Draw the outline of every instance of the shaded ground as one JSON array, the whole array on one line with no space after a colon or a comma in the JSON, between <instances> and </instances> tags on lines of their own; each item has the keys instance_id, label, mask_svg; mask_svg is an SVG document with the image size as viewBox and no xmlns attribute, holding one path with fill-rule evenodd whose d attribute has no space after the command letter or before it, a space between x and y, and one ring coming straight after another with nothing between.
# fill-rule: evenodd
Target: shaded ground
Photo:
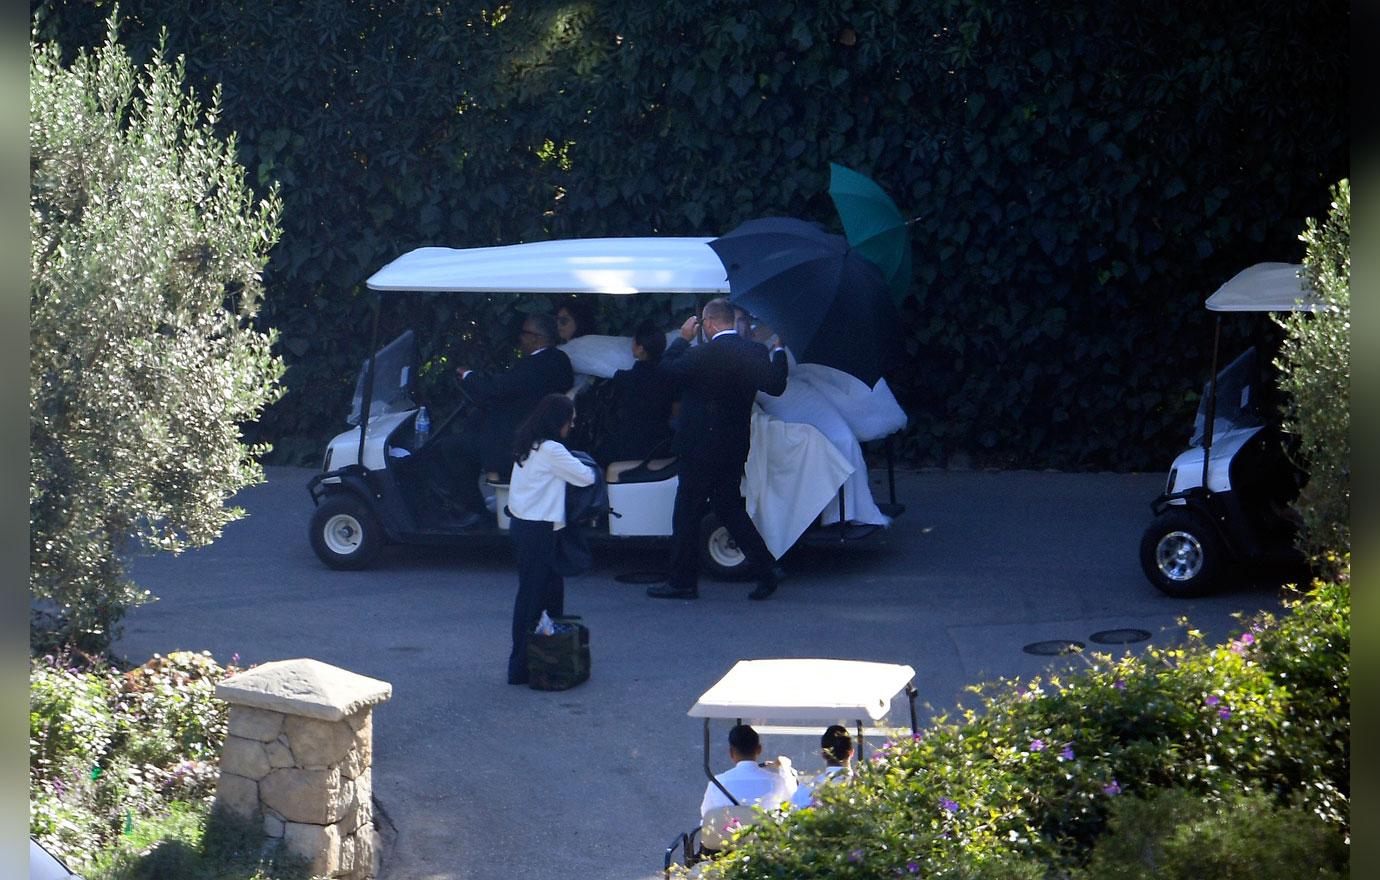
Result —
<instances>
[{"instance_id":1,"label":"shaded ground","mask_svg":"<svg viewBox=\"0 0 1380 880\"><path fill-rule=\"evenodd\" d=\"M741 657L822 656L908 663L916 669L920 700L938 710L953 707L969 683L1000 675L1033 675L1051 661L1022 652L1022 645L1045 639L1087 640L1094 631L1120 627L1147 629L1159 645L1180 639L1176 618L1185 614L1212 638L1228 634L1234 612L1275 606L1275 590L1253 587L1201 600L1173 600L1152 589L1139 570L1136 547L1163 475L911 472L899 473L898 494L909 509L884 541L846 551L809 547L784 560L790 579L768 603L747 602L748 585L704 582L698 603L652 601L614 575L664 565L664 550L612 548L599 555L594 573L568 581L567 609L583 614L592 629L594 677L571 692L542 693L506 685L504 678L515 577L509 550L501 540L464 550L390 548L372 571L344 574L324 569L307 545L308 469L277 468L239 500L250 513L213 546L182 557L138 559L134 577L162 599L131 614L119 649L135 660L177 648L209 649L223 662L238 652L242 664L306 655L394 683L394 699L375 714L374 792L398 831L384 868L387 880L485 880L518 877L642 878L659 875L662 849L675 833L695 824L703 787L701 726L684 715L695 698ZM813 769L813 749L801 739L776 737L766 747Z\"/></svg>"}]
</instances>

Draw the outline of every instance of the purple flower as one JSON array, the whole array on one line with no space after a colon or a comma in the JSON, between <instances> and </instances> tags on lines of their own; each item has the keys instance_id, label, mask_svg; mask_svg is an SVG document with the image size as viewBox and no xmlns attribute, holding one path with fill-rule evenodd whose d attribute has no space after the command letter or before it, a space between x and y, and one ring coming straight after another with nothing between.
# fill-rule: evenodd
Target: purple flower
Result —
<instances>
[{"instance_id":1,"label":"purple flower","mask_svg":"<svg viewBox=\"0 0 1380 880\"><path fill-rule=\"evenodd\" d=\"M237 665L240 659L240 655L236 652L236 653L232 654L231 661L231 665Z\"/></svg>"},{"instance_id":2,"label":"purple flower","mask_svg":"<svg viewBox=\"0 0 1380 880\"><path fill-rule=\"evenodd\" d=\"M1126 690L1126 684L1125 680L1119 679L1113 683L1113 688L1120 690Z\"/></svg>"},{"instance_id":3,"label":"purple flower","mask_svg":"<svg viewBox=\"0 0 1380 880\"><path fill-rule=\"evenodd\" d=\"M917 732L912 734L912 741L920 741L923 737L923 733Z\"/></svg>"},{"instance_id":4,"label":"purple flower","mask_svg":"<svg viewBox=\"0 0 1380 880\"><path fill-rule=\"evenodd\" d=\"M1032 752L1040 752L1046 747L1042 740L1038 739L1033 739L1030 744L1029 749Z\"/></svg>"},{"instance_id":5,"label":"purple flower","mask_svg":"<svg viewBox=\"0 0 1380 880\"><path fill-rule=\"evenodd\" d=\"M1254 643L1255 639L1251 632L1242 633L1239 642L1244 645L1250 645Z\"/></svg>"},{"instance_id":6,"label":"purple flower","mask_svg":"<svg viewBox=\"0 0 1380 880\"><path fill-rule=\"evenodd\" d=\"M957 802L947 797L940 800L940 804L941 808L951 813L954 813L958 811L959 806Z\"/></svg>"},{"instance_id":7,"label":"purple flower","mask_svg":"<svg viewBox=\"0 0 1380 880\"><path fill-rule=\"evenodd\" d=\"M1234 653L1241 655L1244 653L1244 646L1239 642L1233 641L1229 643L1230 650Z\"/></svg>"},{"instance_id":8,"label":"purple flower","mask_svg":"<svg viewBox=\"0 0 1380 880\"><path fill-rule=\"evenodd\" d=\"M1220 698L1218 696L1210 694L1211 695L1206 696L1204 700L1205 704L1209 706L1215 706L1220 702Z\"/></svg>"},{"instance_id":9,"label":"purple flower","mask_svg":"<svg viewBox=\"0 0 1380 880\"><path fill-rule=\"evenodd\" d=\"M1111 796L1115 796L1120 794L1122 790L1115 778L1110 783L1102 788L1104 794Z\"/></svg>"},{"instance_id":10,"label":"purple flower","mask_svg":"<svg viewBox=\"0 0 1380 880\"><path fill-rule=\"evenodd\" d=\"M1065 745L1059 756L1063 761L1074 761L1075 755L1070 745Z\"/></svg>"},{"instance_id":11,"label":"purple flower","mask_svg":"<svg viewBox=\"0 0 1380 880\"><path fill-rule=\"evenodd\" d=\"M912 874L917 874L920 869L920 865L914 861L909 861L906 866L908 872Z\"/></svg>"},{"instance_id":12,"label":"purple flower","mask_svg":"<svg viewBox=\"0 0 1380 880\"><path fill-rule=\"evenodd\" d=\"M1226 707L1222 707L1218 712L1219 717L1224 720L1231 718L1231 712L1230 708Z\"/></svg>"},{"instance_id":13,"label":"purple flower","mask_svg":"<svg viewBox=\"0 0 1380 880\"><path fill-rule=\"evenodd\" d=\"M848 858L850 862L856 863L862 861L863 855L863 851L860 849L856 849L851 851Z\"/></svg>"}]
</instances>

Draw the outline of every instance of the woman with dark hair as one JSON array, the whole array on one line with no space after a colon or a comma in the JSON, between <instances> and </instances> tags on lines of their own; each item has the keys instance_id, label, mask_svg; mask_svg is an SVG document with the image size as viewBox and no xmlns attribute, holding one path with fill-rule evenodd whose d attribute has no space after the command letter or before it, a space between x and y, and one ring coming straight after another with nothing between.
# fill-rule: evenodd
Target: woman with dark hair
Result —
<instances>
[{"instance_id":1,"label":"woman with dark hair","mask_svg":"<svg viewBox=\"0 0 1380 880\"><path fill-rule=\"evenodd\" d=\"M670 419L674 391L656 369L666 348L665 334L649 319L638 324L631 342L634 364L630 369L618 370L608 381L604 399L607 409L606 422L614 428L598 439L593 450L594 457L602 465L625 460L641 460L665 444L662 457L669 457Z\"/></svg>"},{"instance_id":2,"label":"woman with dark hair","mask_svg":"<svg viewBox=\"0 0 1380 880\"><path fill-rule=\"evenodd\" d=\"M814 778L800 783L791 798L792 805L798 809L813 806L816 791L821 785L846 781L852 777L852 760L854 752L853 742L846 728L836 724L828 727L821 738L821 754L826 764L824 770Z\"/></svg>"},{"instance_id":3,"label":"woman with dark hair","mask_svg":"<svg viewBox=\"0 0 1380 880\"><path fill-rule=\"evenodd\" d=\"M596 479L595 471L574 457L560 441L568 436L574 422L574 405L566 395L552 393L542 398L530 416L517 428L513 450L514 463L509 490L510 533L518 560L518 587L512 623L512 648L508 665L508 684L528 683L527 643L544 610L553 618L564 614L564 581L556 567L556 533L565 527L565 485L590 486Z\"/></svg>"},{"instance_id":4,"label":"woman with dark hair","mask_svg":"<svg viewBox=\"0 0 1380 880\"><path fill-rule=\"evenodd\" d=\"M559 304L554 314L560 343L566 343L573 339L593 333L595 329L595 313L593 307L587 302L573 297Z\"/></svg>"}]
</instances>

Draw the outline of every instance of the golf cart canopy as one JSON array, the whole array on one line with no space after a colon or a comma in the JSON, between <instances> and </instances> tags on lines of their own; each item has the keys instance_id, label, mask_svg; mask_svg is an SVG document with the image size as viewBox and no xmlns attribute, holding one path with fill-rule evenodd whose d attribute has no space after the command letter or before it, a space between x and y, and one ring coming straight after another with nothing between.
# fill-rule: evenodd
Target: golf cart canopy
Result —
<instances>
[{"instance_id":1,"label":"golf cart canopy","mask_svg":"<svg viewBox=\"0 0 1380 880\"><path fill-rule=\"evenodd\" d=\"M1258 263L1240 272L1224 284L1205 301L1207 309L1218 312L1316 311L1319 304L1306 279L1300 275L1304 267L1298 263Z\"/></svg>"},{"instance_id":2,"label":"golf cart canopy","mask_svg":"<svg viewBox=\"0 0 1380 880\"><path fill-rule=\"evenodd\" d=\"M729 290L725 268L708 244L709 238L631 237L557 240L491 247L460 249L429 247L415 249L390 262L367 280L368 288L379 291L566 294L592 293L615 294L658 293L727 294Z\"/></svg>"},{"instance_id":3,"label":"golf cart canopy","mask_svg":"<svg viewBox=\"0 0 1380 880\"><path fill-rule=\"evenodd\" d=\"M882 719L889 710L892 699L910 683L915 671L908 665L829 659L768 659L739 661L690 708L688 716L720 719L741 718L772 722L786 721L831 723L844 719Z\"/></svg>"}]
</instances>

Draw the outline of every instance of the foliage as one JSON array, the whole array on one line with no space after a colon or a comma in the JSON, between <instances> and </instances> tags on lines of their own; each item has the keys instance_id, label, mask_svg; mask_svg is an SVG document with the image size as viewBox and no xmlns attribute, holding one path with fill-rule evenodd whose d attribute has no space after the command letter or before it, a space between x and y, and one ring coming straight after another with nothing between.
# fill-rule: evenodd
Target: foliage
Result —
<instances>
[{"instance_id":1,"label":"foliage","mask_svg":"<svg viewBox=\"0 0 1380 880\"><path fill-rule=\"evenodd\" d=\"M263 478L255 458L266 450L241 443L239 426L276 398L281 364L270 352L273 336L251 326L264 289L260 275L277 234L279 203L275 193L256 203L235 160L237 145L215 134L221 108L216 98L206 110L184 89L184 65L156 58L140 70L117 44L113 17L104 45L64 66L56 44L31 46L30 552L32 593L61 609L63 640L89 651L105 646L125 608L146 596L125 578L123 556L134 543L170 551L209 543L239 513L223 504L236 490Z\"/></svg>"},{"instance_id":2,"label":"foliage","mask_svg":"<svg viewBox=\"0 0 1380 880\"><path fill-rule=\"evenodd\" d=\"M1159 467L1185 441L1211 339L1201 300L1236 271L1256 261L1297 259L1296 232L1348 166L1350 76L1345 57L1351 10L1342 1L1173 4L868 0L780 4L686 0L665 4L536 2L492 5L420 0L205 4L144 0L128 4L130 44L151 52L161 26L201 87L224 82L223 126L241 133L240 156L262 187L280 180L286 208L283 242L268 265L264 321L282 333L291 393L267 413L261 428L286 459L316 461L324 437L339 429L370 327L363 278L408 248L485 245L563 236L721 234L748 217L784 214L836 224L826 192L830 160L874 177L913 218L915 300L905 308L906 362L889 380L913 418L905 452L928 463L966 452L982 463L1075 467ZM386 335L409 323L427 330L425 391L434 408L457 399L442 358L483 365L511 350L512 302L483 297L415 297L386 319ZM75 46L97 41L104 2L36 0L32 19L39 32ZM619 302L605 306L606 330L627 333L644 306ZM1231 322L1228 344L1251 332L1247 322ZM516 309L546 307L540 297L519 300ZM648 307L672 320L667 303Z\"/></svg>"},{"instance_id":3,"label":"foliage","mask_svg":"<svg viewBox=\"0 0 1380 880\"><path fill-rule=\"evenodd\" d=\"M215 760L226 735L226 706L214 698L214 683L239 670L217 665L209 655L182 651L155 657L144 665L123 673L101 664L82 670L65 658L48 656L30 662L30 833L75 868L103 849L125 849L149 827L186 826L178 818L189 811L204 814L218 775Z\"/></svg>"},{"instance_id":4,"label":"foliage","mask_svg":"<svg viewBox=\"0 0 1380 880\"><path fill-rule=\"evenodd\" d=\"M1239 832L1250 837L1290 821L1316 835L1273 850L1282 858L1306 851L1333 859L1321 867L1345 873L1349 843L1349 561L1340 560L1343 576L1298 598L1284 618L1261 614L1225 645L1206 645L1194 630L1182 647L1149 650L1144 656L1093 657L1084 671L1025 682L1008 681L974 689L982 695L981 711L968 709L957 720L940 719L921 735L883 748L850 785L824 787L817 795L820 805L750 827L735 850L714 864L708 875L729 878L893 877L1059 876L1082 867L1101 845L1114 852L1134 829L1108 832L1111 818L1134 816L1136 808L1117 808L1128 797L1152 798L1168 789L1221 807L1203 808L1186 833L1161 840L1168 860L1186 857L1185 846Z\"/></svg>"},{"instance_id":5,"label":"foliage","mask_svg":"<svg viewBox=\"0 0 1380 880\"><path fill-rule=\"evenodd\" d=\"M1309 478L1295 505L1304 522L1299 537L1301 547L1313 557L1328 551L1342 552L1350 550L1350 221L1349 180L1343 179L1333 189L1330 211L1323 224L1310 217L1301 239L1307 247L1304 262L1306 275L1322 306L1316 314L1292 314L1280 321L1286 333L1278 363L1286 404L1286 427L1300 436L1299 457Z\"/></svg>"},{"instance_id":6,"label":"foliage","mask_svg":"<svg viewBox=\"0 0 1380 880\"><path fill-rule=\"evenodd\" d=\"M1346 844L1319 818L1303 810L1280 807L1274 800L1260 793L1229 795L1221 799L1205 799L1196 793L1180 789L1166 789L1147 799L1124 797L1111 810L1108 833L1097 842L1086 870L1078 875L1085 880L1192 880L1208 876L1225 880L1255 880L1260 877L1337 878L1348 876Z\"/></svg>"},{"instance_id":7,"label":"foliage","mask_svg":"<svg viewBox=\"0 0 1380 880\"><path fill-rule=\"evenodd\" d=\"M88 876L93 880L305 880L309 872L305 864L276 848L265 854L263 832L258 824L221 811L211 811L204 802L193 804L176 803L171 805L168 815L156 821L136 823L129 836L118 847L104 851Z\"/></svg>"}]
</instances>

